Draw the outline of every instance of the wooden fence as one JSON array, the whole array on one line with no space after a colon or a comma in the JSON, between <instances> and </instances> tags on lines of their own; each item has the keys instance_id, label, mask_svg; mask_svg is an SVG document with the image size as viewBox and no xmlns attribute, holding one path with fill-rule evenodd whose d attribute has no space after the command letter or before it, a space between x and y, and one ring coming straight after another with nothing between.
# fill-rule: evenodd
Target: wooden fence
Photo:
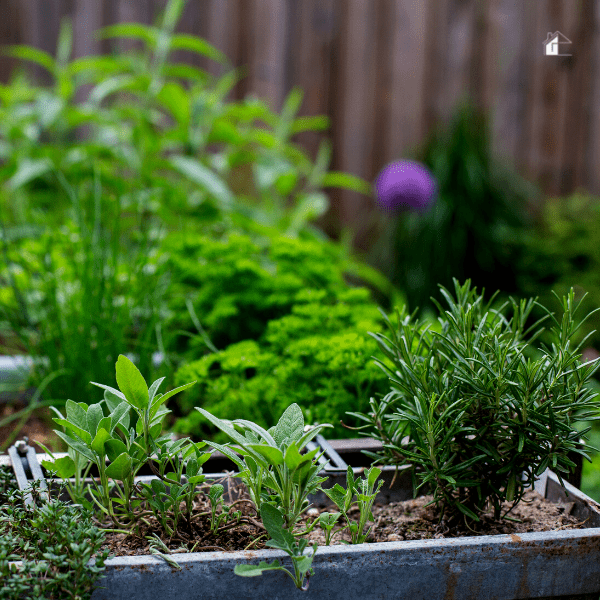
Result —
<instances>
[{"instance_id":1,"label":"wooden fence","mask_svg":"<svg viewBox=\"0 0 600 600\"><path fill-rule=\"evenodd\" d=\"M581 186L600 195L600 0L189 0L179 30L203 36L228 55L235 66L246 65L247 76L236 91L237 96L251 92L270 100L275 108L295 84L305 89L304 114L327 114L331 117L335 167L371 179L387 161L406 155L438 121L447 120L460 100L468 96L491 113L494 149L550 194L565 194ZM74 50L77 56L105 50L92 34L101 25L127 21L151 22L165 5L165 0L0 0L3 18L0 28L0 43L28 43L53 52L61 18L69 15L75 26ZM350 193L336 193L329 228L351 224L360 238L367 235L364 215L373 210L373 200ZM562 49L573 56L546 56L542 47L548 33L559 30L573 42ZM12 65L6 58L0 60L0 77L5 81ZM313 152L318 140L306 135L301 141Z\"/></svg>"}]
</instances>

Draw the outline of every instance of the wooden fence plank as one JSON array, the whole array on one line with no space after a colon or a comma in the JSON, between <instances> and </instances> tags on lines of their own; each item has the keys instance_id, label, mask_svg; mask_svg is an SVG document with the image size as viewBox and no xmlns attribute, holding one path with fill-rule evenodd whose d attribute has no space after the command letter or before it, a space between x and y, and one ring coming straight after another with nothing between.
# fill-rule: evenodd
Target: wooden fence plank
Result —
<instances>
[{"instance_id":1,"label":"wooden fence plank","mask_svg":"<svg viewBox=\"0 0 600 600\"><path fill-rule=\"evenodd\" d=\"M284 88L284 69L286 50L286 40L288 3L284 0L261 0L254 2L252 19L254 26L251 31L252 47L252 53L248 76L251 88L256 95L265 100L276 110L280 110L286 90Z\"/></svg>"},{"instance_id":2,"label":"wooden fence plank","mask_svg":"<svg viewBox=\"0 0 600 600\"><path fill-rule=\"evenodd\" d=\"M429 132L437 123L443 111L443 83L446 71L445 50L445 40L448 34L448 13L449 7L448 0L431 1L427 8L427 16L425 46L424 50L425 56L425 63L424 68L425 78L423 91L422 132Z\"/></svg>"},{"instance_id":3,"label":"wooden fence plank","mask_svg":"<svg viewBox=\"0 0 600 600\"><path fill-rule=\"evenodd\" d=\"M453 107L465 101L473 87L478 86L481 82L471 83L472 66L476 56L471 51L476 41L474 34L476 13L476 1L450 0L448 5L449 9L446 16L448 21L447 35L444 40L443 53L439 58L445 65L442 81L442 96L439 100L440 116L446 119L452 115Z\"/></svg>"},{"instance_id":4,"label":"wooden fence plank","mask_svg":"<svg viewBox=\"0 0 600 600\"><path fill-rule=\"evenodd\" d=\"M332 95L331 86L333 67L331 58L333 50L337 26L337 13L335 0L303 0L291 3L288 22L295 23L295 26L287 27L290 31L290 40L293 51L288 52L288 66L285 87L289 89L296 85L303 89L304 97L300 115L310 115L329 114ZM322 138L321 134L309 132L297 136L297 140L314 157Z\"/></svg>"},{"instance_id":5,"label":"wooden fence plank","mask_svg":"<svg viewBox=\"0 0 600 600\"><path fill-rule=\"evenodd\" d=\"M240 99L250 91L247 65L252 52L250 36L252 27L251 18L253 14L252 9L252 0L210 0L210 5L208 23L208 41L220 50L228 57L231 67L221 67L213 63L209 65L209 71L214 74L221 74L232 67L240 69L243 77L234 90L232 96Z\"/></svg>"},{"instance_id":6,"label":"wooden fence plank","mask_svg":"<svg viewBox=\"0 0 600 600\"><path fill-rule=\"evenodd\" d=\"M140 23L149 24L152 20L154 9L152 0L115 0L113 7L114 23ZM130 39L121 39L115 44L121 51L126 52L140 47L140 43Z\"/></svg>"},{"instance_id":7,"label":"wooden fence plank","mask_svg":"<svg viewBox=\"0 0 600 600\"><path fill-rule=\"evenodd\" d=\"M570 22L565 25L573 32L573 53L563 102L564 114L561 154L559 158L561 177L557 192L564 194L584 184L585 159L588 143L589 126L593 119L592 111L600 112L600 105L593 106L591 102L593 90L593 81L590 75L593 66L592 59L594 32L589 23L594 23L594 0L582 0L580 4L569 4Z\"/></svg>"},{"instance_id":8,"label":"wooden fence plank","mask_svg":"<svg viewBox=\"0 0 600 600\"><path fill-rule=\"evenodd\" d=\"M95 54L101 52L101 45L94 35L96 31L102 27L104 18L103 4L95 0L76 0L73 15L73 29L74 35L73 46L74 56L78 57Z\"/></svg>"},{"instance_id":9,"label":"wooden fence plank","mask_svg":"<svg viewBox=\"0 0 600 600\"><path fill-rule=\"evenodd\" d=\"M411 150L422 138L424 82L425 70L426 20L430 1L418 3L407 0L395 0L395 9L393 17L393 36L390 61L391 70L389 115L388 120L389 135L386 145L386 160L392 160Z\"/></svg>"},{"instance_id":10,"label":"wooden fence plank","mask_svg":"<svg viewBox=\"0 0 600 600\"><path fill-rule=\"evenodd\" d=\"M515 3L511 0L491 0L489 10L489 39L488 54L494 62L488 63L494 85L489 105L492 114L491 129L494 151L515 163L523 126L526 90L528 85L524 55L536 49L534 41L526 37L522 26L525 15L525 6L521 3Z\"/></svg>"},{"instance_id":11,"label":"wooden fence plank","mask_svg":"<svg viewBox=\"0 0 600 600\"><path fill-rule=\"evenodd\" d=\"M297 84L306 91L301 115L327 114L332 119L333 167L371 179L385 163L408 153L440 121L446 121L466 95L491 112L493 149L507 158L549 193L566 193L581 185L600 193L600 0L538 0L534 2L495 0L189 0L178 30L207 38L230 58L232 66L245 68L247 75L231 95L236 98L252 93L264 98L277 110L290 89ZM132 21L151 23L168 0L2 0L3 13L10 15L0 27L0 43L24 42L54 53L61 18L71 14L74 24L74 55L79 56L109 50L109 42L96 42L92 33L103 24ZM331 230L337 218L345 225L360 223L357 239L365 235L373 201L356 194L331 191L334 207L327 226ZM573 58L544 56L542 44L548 32L559 30L573 40ZM225 69L191 54L177 53L176 60L187 60L220 74ZM300 135L298 141L314 155L322 135ZM2 58L0 79L5 82L14 63ZM122 46L128 50L136 45L130 41ZM31 70L39 77L41 69Z\"/></svg>"},{"instance_id":12,"label":"wooden fence plank","mask_svg":"<svg viewBox=\"0 0 600 600\"><path fill-rule=\"evenodd\" d=\"M591 59L591 69L589 77L591 81L591 89L589 101L590 109L590 120L588 132L588 136L584 150L584 159L585 170L582 184L599 196L600 194L600 78L600 2L596 2L594 8L594 14L591 21L593 33Z\"/></svg>"},{"instance_id":13,"label":"wooden fence plank","mask_svg":"<svg viewBox=\"0 0 600 600\"><path fill-rule=\"evenodd\" d=\"M22 15L24 8L22 4L16 0L5 0L2 4L4 17L0 22L0 44L4 45L8 45L25 43L25 24ZM18 61L2 55L0 58L0 82L4 82L9 80L14 68L18 65Z\"/></svg>"},{"instance_id":14,"label":"wooden fence plank","mask_svg":"<svg viewBox=\"0 0 600 600\"><path fill-rule=\"evenodd\" d=\"M372 175L370 163L373 148L374 104L374 95L376 60L376 46L375 41L378 3L366 3L359 0L348 0L344 5L343 25L340 31L341 41L340 65L341 71L336 96L337 111L331 115L334 120L334 148L336 152L334 159L336 168L343 168L355 174L370 179ZM360 194L345 191L340 197L340 204L338 208L339 222L344 226L359 224L355 234L355 242L361 247L366 241L363 237L364 217L371 207L371 201Z\"/></svg>"}]
</instances>

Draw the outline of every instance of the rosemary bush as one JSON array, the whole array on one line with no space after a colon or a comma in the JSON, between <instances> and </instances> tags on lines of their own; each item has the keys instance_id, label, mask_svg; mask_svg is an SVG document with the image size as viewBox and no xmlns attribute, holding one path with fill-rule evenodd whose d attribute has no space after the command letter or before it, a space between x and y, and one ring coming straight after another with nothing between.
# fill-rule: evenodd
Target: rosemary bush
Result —
<instances>
[{"instance_id":1,"label":"rosemary bush","mask_svg":"<svg viewBox=\"0 0 600 600\"><path fill-rule=\"evenodd\" d=\"M588 458L579 441L590 429L578 427L581 421L597 419L599 405L597 394L585 386L597 367L597 362L581 363L580 344L573 344L573 337L584 322L574 320L578 305L572 291L560 301L563 312L560 321L548 310L544 318L551 322L551 344L534 348L532 344L541 332L540 321L528 327L528 318L536 303L534 299L507 302L495 309L468 281L462 286L455 280L455 297L441 287L447 306L446 311L438 304L440 331L435 331L404 310L398 311L396 326L388 319L389 335L374 334L384 358L376 360L388 374L392 389L382 400L371 399L371 413L354 415L366 422L362 429L384 442L386 458L393 462L409 461L414 465L417 488L430 488L442 516L450 522L462 520L472 525L490 505L496 519L502 517L521 500L527 487L549 466L560 478L575 466L567 454L576 452ZM512 506L503 513L502 506L506 500Z\"/></svg>"}]
</instances>

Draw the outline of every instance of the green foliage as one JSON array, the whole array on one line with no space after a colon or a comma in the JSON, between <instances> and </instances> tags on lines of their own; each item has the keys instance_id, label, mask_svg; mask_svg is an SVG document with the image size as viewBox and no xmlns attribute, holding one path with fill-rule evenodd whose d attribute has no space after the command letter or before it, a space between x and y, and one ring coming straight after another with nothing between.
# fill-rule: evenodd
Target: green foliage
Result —
<instances>
[{"instance_id":1,"label":"green foliage","mask_svg":"<svg viewBox=\"0 0 600 600\"><path fill-rule=\"evenodd\" d=\"M383 484L381 479L376 488L375 485L381 472L380 468L374 466L364 472L363 478L355 478L352 467L348 465L346 489L337 484L332 488L324 490L327 495L339 509L346 520L346 527L350 532L352 544L365 543L373 527L364 532L367 521L373 521L372 507L376 496ZM330 532L337 519L335 513L323 519L329 538ZM349 512L355 501L358 505L359 511L359 519L357 523L349 517Z\"/></svg>"},{"instance_id":2,"label":"green foliage","mask_svg":"<svg viewBox=\"0 0 600 600\"><path fill-rule=\"evenodd\" d=\"M160 307L163 286L149 264L155 232L149 232L132 240L127 238L137 229L131 219L121 219L120 204L100 200L102 191L99 187L93 205L85 207L83 199L65 180L64 185L72 193L71 206L76 213L74 220L67 219L58 227L26 229L3 227L0 239L0 328L8 346L2 352L24 351L31 356L45 358L35 361L30 383L37 387L51 374L54 378L47 386L46 395L59 404L65 400L65 388L81 399L89 395L89 380L104 379L121 349L136 350L141 368L149 371L152 367L152 343L161 315Z\"/></svg>"},{"instance_id":3,"label":"green foliage","mask_svg":"<svg viewBox=\"0 0 600 600\"><path fill-rule=\"evenodd\" d=\"M216 236L233 229L256 232L263 227L290 237L307 236L316 240L294 253L315 254L310 272L283 271L294 262L285 256L295 251L277 243L266 262L281 261L279 290L258 289L272 297L245 320L235 311L252 309L252 297L236 304L218 284L231 285L235 278L218 270L204 275L216 278L215 289L224 294L209 319L216 330L222 327L223 345L215 338L220 347L261 331L271 310L284 315L301 279L314 276L313 286L340 275L327 273L334 245L316 241L320 234L309 223L324 213L329 203L323 189L330 186L366 191L366 182L344 173L328 172L332 149L324 141L314 161L294 143L294 135L304 131L323 131L328 125L326 118L298 116L303 92L292 89L278 114L257 98L228 100L239 77L219 51L202 39L174 32L184 2L170 1L155 27L130 22L105 28L99 35L115 43L113 54L71 59L72 32L68 23L62 28L55 57L24 45L6 49L6 53L44 68L49 85L35 85L22 72L0 88L0 260L0 331L10 353L23 352L49 360L37 363L32 384L38 386L50 373L58 379L49 385L48 396L64 402L64 388L85 401L89 380L106 381L119 351L137 354L141 370L152 373L151 347L171 354L185 346L180 336L174 348L168 335L163 344L161 325L173 308L176 313L174 324L188 333L196 330L187 311L186 299L177 295L189 274L178 269L173 255L175 306L163 299L166 284L157 247L165 230L188 229L191 238L204 234ZM216 77L201 69L174 61L175 52L183 49L223 64L223 74ZM138 50L120 53L118 43L120 37L139 40ZM195 309L202 320L213 308L202 296ZM357 263L355 270L385 285L375 272ZM246 272L245 278L264 279L263 272ZM317 269L322 254L324 269Z\"/></svg>"},{"instance_id":4,"label":"green foliage","mask_svg":"<svg viewBox=\"0 0 600 600\"><path fill-rule=\"evenodd\" d=\"M280 511L285 528L292 530L300 515L308 506L308 495L314 493L325 479L318 476L320 468L318 448L300 454L304 448L326 425L319 425L304 431L304 417L298 404L291 404L281 416L277 424L268 431L248 420L238 419L230 422L222 420L201 408L196 408L200 413L227 436L236 446L234 450L242 456L239 458L230 447L211 442L207 443L230 458L239 468L239 478L245 483L256 510L260 511L264 503L271 503Z\"/></svg>"},{"instance_id":5,"label":"green foliage","mask_svg":"<svg viewBox=\"0 0 600 600\"><path fill-rule=\"evenodd\" d=\"M93 524L91 513L84 509L54 499L29 508L23 502L23 492L15 491L0 508L0 598L4 600L17 600L21 598L42 599L75 598L90 599L97 579L104 570L104 563L108 556L108 550L100 550L104 540L103 532ZM22 561L18 566L14 561Z\"/></svg>"},{"instance_id":6,"label":"green foliage","mask_svg":"<svg viewBox=\"0 0 600 600\"><path fill-rule=\"evenodd\" d=\"M545 201L536 224L523 239L522 244L517 246L522 255L517 265L518 285L522 294L539 296L542 302L547 302L552 296L551 290L555 290L557 294L565 294L573 286L578 297L587 294L582 306L588 311L600 305L600 205L598 199L585 194L578 193L566 198L549 199ZM592 332L588 343L600 349L600 316L596 313L587 322L579 333L580 338Z\"/></svg>"},{"instance_id":7,"label":"green foliage","mask_svg":"<svg viewBox=\"0 0 600 600\"><path fill-rule=\"evenodd\" d=\"M333 535L338 532L333 532L334 528L342 514L341 512L329 513L331 512L324 512L319 515L319 525L325 533L325 545L329 546L331 542ZM342 527L337 531L341 531Z\"/></svg>"},{"instance_id":8,"label":"green foliage","mask_svg":"<svg viewBox=\"0 0 600 600\"><path fill-rule=\"evenodd\" d=\"M259 341L245 340L186 364L176 372L175 382L197 379L199 386L180 398L179 407L184 416L176 421L174 430L195 435L206 431L198 415L190 412L195 403L227 419L233 419L242 415L267 427L275 424L274 415L280 414L290 401L299 404L310 422L331 422L335 424L333 435L343 436L348 434L339 424L340 416L350 410L366 410L370 395L386 393L386 376L369 360L378 347L366 333L381 326L381 317L365 288L354 288L328 294L326 290L307 289L298 292L290 314L269 321Z\"/></svg>"},{"instance_id":9,"label":"green foliage","mask_svg":"<svg viewBox=\"0 0 600 600\"><path fill-rule=\"evenodd\" d=\"M488 122L484 115L470 105L466 105L458 111L448 128L434 132L415 156L428 167L438 182L438 198L426 214L406 213L392 223L387 236L379 250L379 259L392 282L405 291L410 308L430 306L430 296L439 299L438 284L451 287L453 278L474 280L487 289L499 289L509 293L516 289L512 243L523 234L526 221L525 203L537 195L536 189L493 157L490 140Z\"/></svg>"},{"instance_id":10,"label":"green foliage","mask_svg":"<svg viewBox=\"0 0 600 600\"><path fill-rule=\"evenodd\" d=\"M249 339L258 339L265 331L269 321L290 313L294 305L312 298L316 301L330 302L339 293L348 289L343 274L355 272L355 263L341 255L339 247L322 240L292 238L279 235L272 230L263 230L260 236L229 230L224 236L200 236L196 233L177 233L167 237L161 246L161 269L170 279L170 308L174 317L168 322L168 328L182 331L182 336L177 341L177 347L182 350L194 343L200 343L203 349L206 344L202 337L190 342L185 336L197 331L198 322L215 347L223 349L230 344Z\"/></svg>"},{"instance_id":11,"label":"green foliage","mask_svg":"<svg viewBox=\"0 0 600 600\"><path fill-rule=\"evenodd\" d=\"M11 219L27 220L51 209L58 217L65 206L65 196L54 174L61 173L72 185L89 184L97 173L107 194L129 200L131 206L148 214L159 214L170 221L190 213L210 219L234 212L244 218L276 226L293 235L326 210L328 203L323 187L341 187L369 193L366 181L343 173L327 173L332 151L324 141L315 161L292 141L296 134L306 131L324 131L329 125L326 117L298 117L303 94L298 88L288 94L279 113L272 111L266 103L253 97L234 102L227 99L239 78L224 55L203 39L174 32L185 2L171 0L155 26L127 22L102 29L98 36L115 42L113 54L72 59L72 34L69 22L62 25L55 58L40 50L23 46L8 47L6 54L42 66L51 82L45 86L32 85L22 73L0 89L0 179L7 182L2 201ZM215 77L205 70L174 61L174 53L183 49L221 64L223 74ZM138 50L120 52L117 43L120 38L132 38L138 41Z\"/></svg>"},{"instance_id":12,"label":"green foliage","mask_svg":"<svg viewBox=\"0 0 600 600\"><path fill-rule=\"evenodd\" d=\"M474 522L488 505L493 507L496 518L500 518L502 501L517 504L536 476L550 466L560 477L575 466L566 454L575 452L587 457L578 440L589 431L589 427L579 431L576 426L587 419L597 419L599 405L597 394L586 386L599 363L581 363L580 346L572 341L581 324L574 320L578 306L572 290L561 301L562 317L559 321L548 311L547 317L552 322L550 346L543 345L536 350L532 343L541 331L525 327L535 301L511 301L495 309L467 281L462 287L455 280L455 298L442 287L447 309L438 308L441 331L437 334L403 310L398 312L396 325L388 321L389 335L374 334L386 362L378 361L390 378L392 390L382 401L372 400L369 414L355 415L365 421L365 431L383 441L388 459L414 463L419 488L430 487L443 515L451 520L461 518Z\"/></svg>"},{"instance_id":13,"label":"green foliage","mask_svg":"<svg viewBox=\"0 0 600 600\"><path fill-rule=\"evenodd\" d=\"M271 538L266 544L271 547L282 550L287 553L292 560L293 573L281 565L278 559L271 562L261 561L258 565L242 564L235 565L234 572L238 575L247 577L260 576L264 571L275 570L281 570L288 574L294 582L296 587L304 591L308 590L308 583L310 576L315 574L312 568L312 562L318 547L316 542L312 547L312 554L304 554L309 542L305 539L296 540L291 532L284 527L283 517L277 509L269 504L263 504L260 513L265 527Z\"/></svg>"},{"instance_id":14,"label":"green foliage","mask_svg":"<svg viewBox=\"0 0 600 600\"><path fill-rule=\"evenodd\" d=\"M135 493L138 488L166 532L171 536L175 532L181 515L180 506L184 501L189 521L198 484L204 481L200 466L209 458L210 453L202 453L203 443L191 443L188 439L173 440L167 435L161 436L163 418L169 411L164 404L169 398L191 386L194 382L183 385L164 394L157 393L164 378L157 380L149 387L141 373L129 359L120 354L116 364L117 389L103 384L93 384L104 389L104 402L89 405L66 400L66 417L54 408L58 416L54 421L66 430L55 432L69 446L70 454L57 464L48 461L43 465L65 479L81 469L80 462L82 458L95 465L99 474L99 482L94 478L92 487L87 488L97 508L119 527L124 519L126 525L137 520L140 502ZM144 464L149 464L158 479L136 486L135 477ZM72 494L80 494L84 503L82 489L70 487ZM137 418L135 426L130 427L132 408ZM173 514L169 525L167 514L170 510ZM108 416L104 414L103 403L108 408Z\"/></svg>"},{"instance_id":15,"label":"green foliage","mask_svg":"<svg viewBox=\"0 0 600 600\"><path fill-rule=\"evenodd\" d=\"M12 468L4 466L0 466L0 505L5 504L8 500L9 495L14 491L18 489Z\"/></svg>"}]
</instances>

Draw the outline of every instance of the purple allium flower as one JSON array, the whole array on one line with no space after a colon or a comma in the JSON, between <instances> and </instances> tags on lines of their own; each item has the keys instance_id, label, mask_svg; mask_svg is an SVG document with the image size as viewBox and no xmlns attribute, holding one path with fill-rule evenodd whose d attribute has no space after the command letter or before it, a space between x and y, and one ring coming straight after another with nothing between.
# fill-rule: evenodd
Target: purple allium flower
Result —
<instances>
[{"instance_id":1,"label":"purple allium flower","mask_svg":"<svg viewBox=\"0 0 600 600\"><path fill-rule=\"evenodd\" d=\"M416 161L404 160L390 163L384 167L377 177L375 184L378 204L383 208L389 211L396 211L406 208L424 212L434 199L437 187L435 179L426 167Z\"/></svg>"}]
</instances>

